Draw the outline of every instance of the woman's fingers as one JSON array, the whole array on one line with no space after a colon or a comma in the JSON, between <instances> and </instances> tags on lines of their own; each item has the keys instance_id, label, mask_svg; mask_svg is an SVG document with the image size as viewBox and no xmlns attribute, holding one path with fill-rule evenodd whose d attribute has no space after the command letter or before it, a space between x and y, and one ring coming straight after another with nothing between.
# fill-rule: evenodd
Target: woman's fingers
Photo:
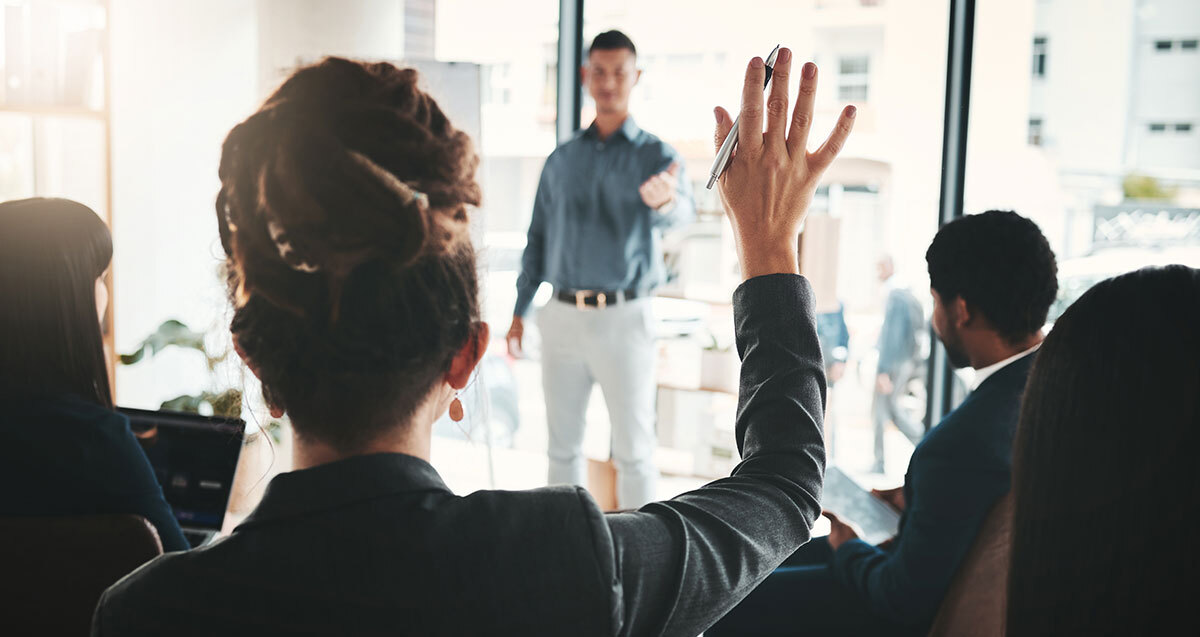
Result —
<instances>
[{"instance_id":1,"label":"woman's fingers","mask_svg":"<svg viewBox=\"0 0 1200 637\"><path fill-rule=\"evenodd\" d=\"M803 153L807 151L807 141L812 123L817 82L817 66L811 61L802 66L799 89L791 123L791 129L788 136L787 146L789 155L794 156L798 153Z\"/></svg>"},{"instance_id":2,"label":"woman's fingers","mask_svg":"<svg viewBox=\"0 0 1200 637\"><path fill-rule=\"evenodd\" d=\"M724 108L718 106L714 108L714 115L716 122L714 137L714 152L719 152L721 147L725 142L733 126L733 121L729 114Z\"/></svg>"},{"instance_id":3,"label":"woman's fingers","mask_svg":"<svg viewBox=\"0 0 1200 637\"><path fill-rule=\"evenodd\" d=\"M784 148L787 129L788 107L789 99L788 92L792 55L790 49L784 48L779 51L773 70L769 94L766 103L766 111L767 127L764 143L769 146L780 149Z\"/></svg>"},{"instance_id":4,"label":"woman's fingers","mask_svg":"<svg viewBox=\"0 0 1200 637\"><path fill-rule=\"evenodd\" d=\"M762 58L756 57L750 61L746 71L739 119L738 138L738 146L741 153L756 153L763 145L763 87L765 79L765 66Z\"/></svg>"},{"instance_id":5,"label":"woman's fingers","mask_svg":"<svg viewBox=\"0 0 1200 637\"><path fill-rule=\"evenodd\" d=\"M825 142L813 153L809 157L809 163L810 169L816 172L823 172L831 163L843 147L853 127L853 122L856 115L856 107L851 105L844 108L833 130Z\"/></svg>"}]
</instances>

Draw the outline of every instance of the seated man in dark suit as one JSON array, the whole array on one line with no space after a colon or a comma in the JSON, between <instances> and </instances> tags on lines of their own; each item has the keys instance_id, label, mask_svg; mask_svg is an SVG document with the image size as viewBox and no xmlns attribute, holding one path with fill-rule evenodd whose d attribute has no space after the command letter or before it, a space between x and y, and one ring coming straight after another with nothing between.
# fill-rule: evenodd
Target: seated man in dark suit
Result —
<instances>
[{"instance_id":1,"label":"seated man in dark suit","mask_svg":"<svg viewBox=\"0 0 1200 637\"><path fill-rule=\"evenodd\" d=\"M1035 223L1012 212L992 211L959 219L941 228L926 254L934 300L933 326L955 366L976 368L974 391L927 435L914 451L903 487L876 493L904 512L898 536L876 547L859 539L852 522L830 514L832 533L804 546L705 635L811 634L816 635L925 635L958 567L992 505L1010 489L1011 449L1021 397L1035 352L1042 339L1042 327L1057 290L1055 256Z\"/></svg>"}]
</instances>

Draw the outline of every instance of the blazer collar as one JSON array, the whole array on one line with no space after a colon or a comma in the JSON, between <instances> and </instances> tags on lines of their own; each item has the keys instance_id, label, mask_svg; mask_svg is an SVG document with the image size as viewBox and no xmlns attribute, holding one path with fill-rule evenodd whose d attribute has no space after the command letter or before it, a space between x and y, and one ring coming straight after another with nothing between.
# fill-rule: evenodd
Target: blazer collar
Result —
<instances>
[{"instance_id":1,"label":"blazer collar","mask_svg":"<svg viewBox=\"0 0 1200 637\"><path fill-rule=\"evenodd\" d=\"M238 528L339 507L356 502L399 493L424 491L452 493L429 463L416 457L397 453L380 453L353 457L307 469L280 474L270 482L260 503Z\"/></svg>"}]
</instances>

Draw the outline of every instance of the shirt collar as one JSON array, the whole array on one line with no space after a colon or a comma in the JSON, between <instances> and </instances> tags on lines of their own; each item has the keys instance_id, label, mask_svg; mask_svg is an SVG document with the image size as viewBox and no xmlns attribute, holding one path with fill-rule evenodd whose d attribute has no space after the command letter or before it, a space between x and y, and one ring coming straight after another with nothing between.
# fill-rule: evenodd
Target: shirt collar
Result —
<instances>
[{"instance_id":1,"label":"shirt collar","mask_svg":"<svg viewBox=\"0 0 1200 637\"><path fill-rule=\"evenodd\" d=\"M1021 352L988 366L976 370L975 376L972 385L972 390L976 389L986 380L1000 370L1012 363L1034 352L1040 347L1041 342Z\"/></svg>"},{"instance_id":2,"label":"shirt collar","mask_svg":"<svg viewBox=\"0 0 1200 637\"><path fill-rule=\"evenodd\" d=\"M413 456L396 453L379 453L356 456L306 469L280 474L270 482L260 503L239 527L336 508L351 503L404 492L439 491L452 494L438 473L428 462Z\"/></svg>"},{"instance_id":3,"label":"shirt collar","mask_svg":"<svg viewBox=\"0 0 1200 637\"><path fill-rule=\"evenodd\" d=\"M642 130L636 123L632 115L627 115L621 126L615 134L623 135L627 140L631 141L635 140ZM598 139L598 133L595 121L585 130L585 134Z\"/></svg>"}]
</instances>

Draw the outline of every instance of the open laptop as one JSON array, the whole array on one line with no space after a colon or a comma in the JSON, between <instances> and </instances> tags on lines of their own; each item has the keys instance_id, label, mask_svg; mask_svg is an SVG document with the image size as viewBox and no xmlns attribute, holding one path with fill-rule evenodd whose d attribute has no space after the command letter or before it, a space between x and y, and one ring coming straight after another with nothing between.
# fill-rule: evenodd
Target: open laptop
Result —
<instances>
[{"instance_id":1,"label":"open laptop","mask_svg":"<svg viewBox=\"0 0 1200 637\"><path fill-rule=\"evenodd\" d=\"M822 495L822 507L858 525L864 533L863 540L873 544L878 544L892 537L897 533L900 519L900 514L888 504L873 495L856 481L835 465L827 466Z\"/></svg>"},{"instance_id":2,"label":"open laptop","mask_svg":"<svg viewBox=\"0 0 1200 637\"><path fill-rule=\"evenodd\" d=\"M166 499L191 546L200 546L212 540L223 526L243 444L245 424L241 419L218 418L175 412L117 408L130 419L131 428L145 451Z\"/></svg>"}]
</instances>

